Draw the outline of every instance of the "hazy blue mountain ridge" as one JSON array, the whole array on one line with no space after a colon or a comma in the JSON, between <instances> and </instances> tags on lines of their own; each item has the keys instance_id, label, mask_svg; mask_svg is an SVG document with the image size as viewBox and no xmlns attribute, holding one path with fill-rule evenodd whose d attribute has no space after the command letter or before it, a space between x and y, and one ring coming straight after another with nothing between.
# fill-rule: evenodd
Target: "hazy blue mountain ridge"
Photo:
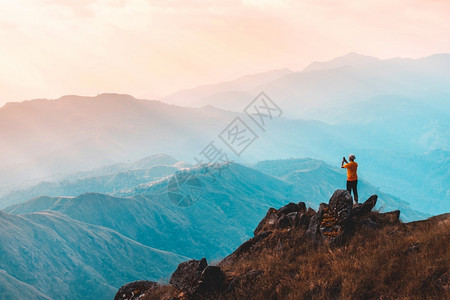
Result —
<instances>
[{"instance_id":1,"label":"hazy blue mountain ridge","mask_svg":"<svg viewBox=\"0 0 450 300\"><path fill-rule=\"evenodd\" d=\"M449 93L448 78L450 78L450 54L438 54L416 59L406 59L398 58L382 60L372 57L351 53L329 61L313 63L302 71L292 72L268 82L263 82L258 86L250 85L227 90L223 90L223 84L209 87L210 94L206 97L201 88L194 88L181 94L176 93L170 96L170 101L183 104L183 95L188 93L190 98L198 97L195 106L199 107L209 104L225 109L238 108L242 109L246 106L238 103L246 101L238 95L255 95L264 90L286 113L289 117L308 118L316 109L344 107L356 102L365 101L377 96L388 95L395 95L409 97L426 96L431 92L444 92ZM192 101L187 101L183 105L191 105Z\"/></svg>"},{"instance_id":2,"label":"hazy blue mountain ridge","mask_svg":"<svg viewBox=\"0 0 450 300\"><path fill-rule=\"evenodd\" d=\"M74 197L39 197L24 203L9 207L5 211L20 214L47 209L58 211L80 221L107 227L149 246L159 249L176 252L191 257L202 257L217 258L222 257L250 235L259 220L269 207L289 202L289 195L286 191L290 185L273 177L239 165L235 164L223 170L218 180L204 173L201 166L187 170L197 176L202 183L201 197L194 205L187 207L177 206L167 195L170 176L162 180L139 186L135 189L121 192L121 197L90 193Z\"/></svg>"},{"instance_id":3,"label":"hazy blue mountain ridge","mask_svg":"<svg viewBox=\"0 0 450 300\"><path fill-rule=\"evenodd\" d=\"M191 160L193 154L202 151L201 144L207 145L213 135L217 135L232 119L235 113L209 109L195 109L170 105L157 101L139 100L128 95L102 94L95 97L65 96L56 100L34 100L21 103L10 103L0 108L0 127L1 155L4 159L0 160L0 188L21 185L28 183L35 184L57 174L63 175L80 171L85 171L120 162L134 161L155 153L166 153L185 160Z\"/></svg>"},{"instance_id":4,"label":"hazy blue mountain ridge","mask_svg":"<svg viewBox=\"0 0 450 300\"><path fill-rule=\"evenodd\" d=\"M189 165L185 163L176 161L174 158L166 155L159 154L150 156L135 162L129 163L115 164L90 171L71 174L65 179L60 181L51 181L43 182L25 189L12 191L0 198L0 208L23 202L29 199L43 195L48 196L77 196L86 192L111 194L122 189L131 188L145 182L153 181L165 176L175 173L178 170Z\"/></svg>"},{"instance_id":5,"label":"hazy blue mountain ridge","mask_svg":"<svg viewBox=\"0 0 450 300\"><path fill-rule=\"evenodd\" d=\"M2 230L0 249L1 260L0 268L6 271L9 276L13 277L24 284L33 286L43 294L55 299L110 299L121 285L126 282L143 278L152 278L156 280L165 276L168 268L174 270L179 262L184 261L186 257L158 250L145 246L123 236L109 229L81 222L55 211L43 211L17 216L0 211L0 223ZM2 283L2 289L9 286Z\"/></svg>"}]
</instances>

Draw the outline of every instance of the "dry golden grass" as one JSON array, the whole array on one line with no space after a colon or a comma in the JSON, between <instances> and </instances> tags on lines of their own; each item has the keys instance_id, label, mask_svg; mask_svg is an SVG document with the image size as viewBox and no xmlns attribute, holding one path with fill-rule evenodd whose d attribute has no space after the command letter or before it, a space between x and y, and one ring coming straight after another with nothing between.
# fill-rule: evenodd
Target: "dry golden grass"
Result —
<instances>
[{"instance_id":1,"label":"dry golden grass","mask_svg":"<svg viewBox=\"0 0 450 300\"><path fill-rule=\"evenodd\" d=\"M241 276L252 270L261 270L265 272L260 277L248 279L244 278L235 283L232 291L221 296L215 296L214 299L450 299L449 281L450 275L450 222L448 218L444 221L431 220L406 224L387 225L376 229L360 228L344 246L332 247L326 245L313 247L303 236L303 230L292 230L276 231L260 243L247 254L234 261L220 265L230 279ZM166 286L153 293L148 299L166 299L179 294L173 287ZM372 216L375 220L378 214L374 212Z\"/></svg>"},{"instance_id":2,"label":"dry golden grass","mask_svg":"<svg viewBox=\"0 0 450 300\"><path fill-rule=\"evenodd\" d=\"M227 299L401 299L450 299L448 287L440 286L439 278L450 270L450 226L449 222L428 221L409 224L392 225L377 229L360 229L343 247L318 246L314 247L304 240L302 231L281 232L274 235L257 248L252 255L246 256L231 264L223 266L224 270L231 271L238 276L254 269L264 270L264 275L258 280L246 286L241 286Z\"/></svg>"}]
</instances>

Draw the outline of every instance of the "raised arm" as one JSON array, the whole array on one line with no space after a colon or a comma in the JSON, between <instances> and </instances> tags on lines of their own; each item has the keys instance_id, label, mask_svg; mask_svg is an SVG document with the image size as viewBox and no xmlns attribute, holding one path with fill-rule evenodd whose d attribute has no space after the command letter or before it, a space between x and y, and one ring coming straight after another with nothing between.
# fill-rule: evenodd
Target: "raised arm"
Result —
<instances>
[{"instance_id":1,"label":"raised arm","mask_svg":"<svg viewBox=\"0 0 450 300\"><path fill-rule=\"evenodd\" d=\"M343 157L341 164L341 168L344 168L344 163L347 164L348 163L345 157Z\"/></svg>"}]
</instances>

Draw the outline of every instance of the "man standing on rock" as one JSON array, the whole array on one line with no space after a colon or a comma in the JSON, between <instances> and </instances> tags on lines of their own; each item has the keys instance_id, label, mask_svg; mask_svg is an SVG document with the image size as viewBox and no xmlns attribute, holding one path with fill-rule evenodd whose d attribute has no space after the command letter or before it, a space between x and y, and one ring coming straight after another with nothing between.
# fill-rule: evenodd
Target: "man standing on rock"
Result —
<instances>
[{"instance_id":1,"label":"man standing on rock","mask_svg":"<svg viewBox=\"0 0 450 300\"><path fill-rule=\"evenodd\" d=\"M354 161L355 159L355 155L351 154L348 156L350 162L347 162L346 158L344 156L341 164L341 168L343 168L347 169L347 190L351 195L351 190L353 190L354 198L355 203L358 203L357 182L358 181L357 174L357 170L358 164Z\"/></svg>"}]
</instances>

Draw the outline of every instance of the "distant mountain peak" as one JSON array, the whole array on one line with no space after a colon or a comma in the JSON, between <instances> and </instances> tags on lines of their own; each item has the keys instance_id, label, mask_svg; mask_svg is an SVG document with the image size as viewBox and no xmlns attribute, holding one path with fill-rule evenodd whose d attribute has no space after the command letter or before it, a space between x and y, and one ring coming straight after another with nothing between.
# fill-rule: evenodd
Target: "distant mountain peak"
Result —
<instances>
[{"instance_id":1,"label":"distant mountain peak","mask_svg":"<svg viewBox=\"0 0 450 300\"><path fill-rule=\"evenodd\" d=\"M65 95L55 99L42 98L38 98L16 102L9 102L4 105L1 109L8 109L14 107L23 107L23 105L30 106L36 106L42 104L47 104L51 102L58 102L71 103L77 101L83 101L90 100L94 101L98 100L107 101L134 101L139 100L134 97L128 94L106 93L102 93L95 96L86 96L70 94L69 95Z\"/></svg>"},{"instance_id":2,"label":"distant mountain peak","mask_svg":"<svg viewBox=\"0 0 450 300\"><path fill-rule=\"evenodd\" d=\"M320 62L316 62L318 61L312 63L303 70L305 72L316 71L321 70L338 68L348 66L354 67L373 63L380 61L380 59L370 56L359 54L355 52L351 52L347 54L333 59L328 61Z\"/></svg>"},{"instance_id":3,"label":"distant mountain peak","mask_svg":"<svg viewBox=\"0 0 450 300\"><path fill-rule=\"evenodd\" d=\"M342 56L335 58L338 59L347 57L356 58L370 58L374 59L373 58L378 60L377 58L370 56L361 54L354 52L350 52Z\"/></svg>"},{"instance_id":4,"label":"distant mountain peak","mask_svg":"<svg viewBox=\"0 0 450 300\"><path fill-rule=\"evenodd\" d=\"M84 100L88 100L86 99L95 100L106 100L110 101L117 100L136 100L136 98L128 94L108 93L100 93L102 94L98 94L95 96L90 96L70 95L65 95L55 100L60 101L65 101Z\"/></svg>"},{"instance_id":5,"label":"distant mountain peak","mask_svg":"<svg viewBox=\"0 0 450 300\"><path fill-rule=\"evenodd\" d=\"M199 85L191 89L183 89L159 99L163 102L180 105L186 105L205 106L198 102L203 99L219 93L234 91L242 91L262 86L285 76L293 73L293 71L287 68L278 69L245 75L232 80L215 83Z\"/></svg>"}]
</instances>

